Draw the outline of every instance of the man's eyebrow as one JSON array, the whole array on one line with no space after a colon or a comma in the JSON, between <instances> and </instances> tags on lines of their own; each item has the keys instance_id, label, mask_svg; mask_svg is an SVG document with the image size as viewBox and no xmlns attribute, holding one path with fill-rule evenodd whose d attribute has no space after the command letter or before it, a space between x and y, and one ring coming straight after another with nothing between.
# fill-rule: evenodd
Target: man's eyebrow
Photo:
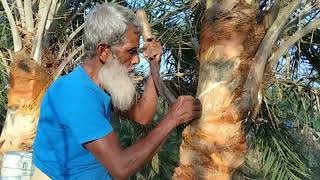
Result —
<instances>
[{"instance_id":1,"label":"man's eyebrow","mask_svg":"<svg viewBox=\"0 0 320 180\"><path fill-rule=\"evenodd\" d=\"M138 48L136 47L134 47L127 50L128 51L137 51Z\"/></svg>"},{"instance_id":2,"label":"man's eyebrow","mask_svg":"<svg viewBox=\"0 0 320 180\"><path fill-rule=\"evenodd\" d=\"M135 47L131 48L127 51L139 51L143 50L143 48Z\"/></svg>"},{"instance_id":3,"label":"man's eyebrow","mask_svg":"<svg viewBox=\"0 0 320 180\"><path fill-rule=\"evenodd\" d=\"M137 47L135 47L128 50L129 51L136 51L138 53L143 53L143 48Z\"/></svg>"}]
</instances>

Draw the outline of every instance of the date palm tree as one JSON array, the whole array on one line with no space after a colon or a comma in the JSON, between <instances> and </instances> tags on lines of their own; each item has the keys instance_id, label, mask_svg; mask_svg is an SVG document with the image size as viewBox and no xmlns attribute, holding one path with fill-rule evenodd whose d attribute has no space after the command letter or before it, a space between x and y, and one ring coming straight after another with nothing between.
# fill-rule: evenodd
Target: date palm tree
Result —
<instances>
[{"instance_id":1,"label":"date palm tree","mask_svg":"<svg viewBox=\"0 0 320 180\"><path fill-rule=\"evenodd\" d=\"M308 177L307 170L300 158L298 152L292 152L292 135L281 125L287 122L283 120L295 116L306 119L317 109L314 105L320 92L307 85L301 85L299 78L289 80L285 77L295 77L302 71L298 68L305 66L298 56L306 58L317 67L317 59L319 52L317 37L319 37L319 17L319 1L312 1L263 1L259 9L258 2L246 0L218 1L213 0L205 2L200 0L174 1L133 1L119 2L133 9L144 8L148 14L155 34L165 47L163 59L167 64L162 76L171 89L178 94L188 94L197 95L202 101L204 110L202 118L194 122L184 130L180 152L180 163L172 178L199 179L229 179L239 167L243 168L243 162L268 179L279 179ZM5 22L10 24L14 50L8 51L1 47L1 60L8 59L8 65L4 64L5 73L10 73L10 88L8 96L8 109L4 128L1 134L1 152L31 149L42 94L53 79L72 68L79 60L83 53L81 33L84 14L94 5L96 1L35 1L27 0L21 1L2 0L2 7L6 12ZM181 139L180 132L184 127L179 127L149 165L135 175L135 179L158 179L171 177L172 171L179 159L178 146ZM121 120L119 132L124 145L130 145L150 129ZM165 112L168 106L159 104L159 111L155 118L154 124ZM249 134L251 138L247 137L247 129L254 129ZM289 108L294 109L292 113L285 113ZM148 66L141 66L142 72ZM200 46L196 43L200 38Z\"/></svg>"},{"instance_id":2,"label":"date palm tree","mask_svg":"<svg viewBox=\"0 0 320 180\"><path fill-rule=\"evenodd\" d=\"M89 1L75 1L45 0L37 1L29 0L21 1L1 0L2 8L5 12L6 16L2 16L4 22L9 24L13 41L13 50L2 48L1 53L3 60L8 59L9 85L7 105L7 112L3 129L1 133L0 142L0 153L11 151L30 150L34 139L37 123L39 111L39 106L43 94L52 81L54 79L62 73L66 65L70 65L79 60L83 53L83 47L80 33L83 27L83 20L84 10L92 5Z\"/></svg>"},{"instance_id":3,"label":"date palm tree","mask_svg":"<svg viewBox=\"0 0 320 180\"><path fill-rule=\"evenodd\" d=\"M274 65L294 43L320 25L320 19L315 19L284 38L282 33L288 31L288 24L295 21L295 16L299 17L301 12L310 13L308 9L317 6L319 2L293 0L289 2L276 2L270 10L270 13L276 10L275 14L268 14L264 18L267 23L256 21L263 16L263 7L259 10L259 6L252 1L246 0L221 1L207 0L207 6L201 28L199 58L200 63L197 96L203 104L203 113L201 118L188 126L183 133L183 141L180 147L180 162L172 179L231 179L236 169L243 164L247 150L245 127L256 115L263 96L265 87L272 75L270 70Z\"/></svg>"}]
</instances>

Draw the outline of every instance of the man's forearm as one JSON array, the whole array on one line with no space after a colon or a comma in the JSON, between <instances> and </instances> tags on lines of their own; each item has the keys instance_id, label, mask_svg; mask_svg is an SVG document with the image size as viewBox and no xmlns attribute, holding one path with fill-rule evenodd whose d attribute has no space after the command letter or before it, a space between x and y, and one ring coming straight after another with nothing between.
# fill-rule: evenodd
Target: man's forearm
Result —
<instances>
[{"instance_id":1,"label":"man's forearm","mask_svg":"<svg viewBox=\"0 0 320 180\"><path fill-rule=\"evenodd\" d=\"M135 172L149 161L151 160L151 159L158 150L163 142L164 142L170 133L176 126L173 122L175 121L168 119L163 119L155 129L149 133L146 137L142 139L136 144L128 148L123 151L123 156L121 157L126 157L123 161L122 163L123 167L123 173L128 177L135 173Z\"/></svg>"},{"instance_id":2,"label":"man's forearm","mask_svg":"<svg viewBox=\"0 0 320 180\"><path fill-rule=\"evenodd\" d=\"M160 122L157 127L152 130L147 136L141 139L138 143L131 146L124 150L121 146L118 138L114 132L108 134L102 138L86 143L85 146L89 151L93 153L96 158L103 164L113 177L117 179L126 179L134 173L140 168L148 162L151 158L158 150L161 145L166 139L172 130L177 126L183 123L188 122L193 119L201 117L201 108L200 104L197 100L190 96L180 96L177 100L166 115Z\"/></svg>"},{"instance_id":3,"label":"man's forearm","mask_svg":"<svg viewBox=\"0 0 320 180\"><path fill-rule=\"evenodd\" d=\"M141 124L146 124L150 123L152 119L155 112L156 112L157 100L158 95L156 89L152 76L153 75L149 75L149 77L146 83L145 84L145 90L142 96L138 102L133 108L132 111L132 115L135 121L136 121Z\"/></svg>"}]
</instances>

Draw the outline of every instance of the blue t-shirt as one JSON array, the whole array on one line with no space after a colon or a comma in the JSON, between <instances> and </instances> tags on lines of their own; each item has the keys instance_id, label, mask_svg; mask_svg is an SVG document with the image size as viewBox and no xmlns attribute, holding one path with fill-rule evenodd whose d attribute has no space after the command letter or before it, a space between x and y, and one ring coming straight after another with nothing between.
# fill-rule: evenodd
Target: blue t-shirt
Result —
<instances>
[{"instance_id":1,"label":"blue t-shirt","mask_svg":"<svg viewBox=\"0 0 320 180\"><path fill-rule=\"evenodd\" d=\"M111 179L110 175L100 162L84 147L85 143L102 138L113 131L110 120L111 114L111 98L98 86L91 79L81 66L77 66L70 74L61 77L54 82L43 97L35 141L33 147L33 161L38 168L51 178L55 180L102 180Z\"/></svg>"}]
</instances>

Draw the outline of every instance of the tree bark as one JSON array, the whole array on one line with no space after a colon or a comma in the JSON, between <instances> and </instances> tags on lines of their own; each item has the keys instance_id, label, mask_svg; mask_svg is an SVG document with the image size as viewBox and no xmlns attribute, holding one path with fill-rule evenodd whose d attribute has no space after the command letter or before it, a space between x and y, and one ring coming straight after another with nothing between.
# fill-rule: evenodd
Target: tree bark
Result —
<instances>
[{"instance_id":1,"label":"tree bark","mask_svg":"<svg viewBox=\"0 0 320 180\"><path fill-rule=\"evenodd\" d=\"M34 27L33 11L32 10L32 1L30 0L25 0L24 3L25 18L26 24L26 28L29 33L33 33Z\"/></svg>"},{"instance_id":2,"label":"tree bark","mask_svg":"<svg viewBox=\"0 0 320 180\"><path fill-rule=\"evenodd\" d=\"M248 6L240 2L237 6L229 6L233 9L227 10L217 4L207 10L203 22L200 38L200 51L199 57L200 65L199 80L197 96L202 103L203 107L202 117L187 127L183 133L183 141L180 147L180 162L179 167L175 169L174 179L231 179L234 171L243 163L246 150L246 141L243 123L248 114L249 109L242 109L243 102L252 103L249 99L240 99L244 91L244 85L247 80L248 74L253 60L260 43L265 34L264 27L256 22L256 17L257 13L254 7Z\"/></svg>"},{"instance_id":3,"label":"tree bark","mask_svg":"<svg viewBox=\"0 0 320 180\"><path fill-rule=\"evenodd\" d=\"M40 18L40 19L37 25L37 31L34 37L32 48L32 51L31 56L34 60L40 64L41 62L42 48L42 42L45 30L46 23L48 19L48 16L52 2L52 0L48 0L44 1L40 1L39 6L39 10L38 15Z\"/></svg>"},{"instance_id":4,"label":"tree bark","mask_svg":"<svg viewBox=\"0 0 320 180\"><path fill-rule=\"evenodd\" d=\"M36 130L39 113L39 108L42 96L49 85L51 81L51 78L46 71L44 67L36 63L35 61L27 59L21 59L23 60L18 60L11 64L10 69L10 85L8 95L8 108L5 123L0 138L0 154L10 151L14 151L31 150ZM16 56L17 59L22 58Z\"/></svg>"},{"instance_id":5,"label":"tree bark","mask_svg":"<svg viewBox=\"0 0 320 180\"><path fill-rule=\"evenodd\" d=\"M19 44L15 40L14 43L15 51L11 58L10 73L9 77L8 104L6 119L0 137L0 154L12 151L31 150L37 126L40 105L42 97L48 87L52 81L52 74L56 67L49 67L50 62L54 62L56 58L55 54L51 51L44 48L42 42L45 30L46 23L48 20L48 15L52 2L53 1L55 6L57 1L55 0L48 0L39 2L38 15L39 19L35 27L34 24L32 2L29 0L24 0L24 10L26 27L21 28L19 33L11 12L7 11L11 28L18 32L12 31L13 37L19 37ZM6 0L1 0L1 2L6 4L6 9L10 10ZM24 33L22 41L19 35ZM45 51L46 52L42 52L42 47ZM19 7L21 7L21 3L19 3Z\"/></svg>"}]
</instances>

